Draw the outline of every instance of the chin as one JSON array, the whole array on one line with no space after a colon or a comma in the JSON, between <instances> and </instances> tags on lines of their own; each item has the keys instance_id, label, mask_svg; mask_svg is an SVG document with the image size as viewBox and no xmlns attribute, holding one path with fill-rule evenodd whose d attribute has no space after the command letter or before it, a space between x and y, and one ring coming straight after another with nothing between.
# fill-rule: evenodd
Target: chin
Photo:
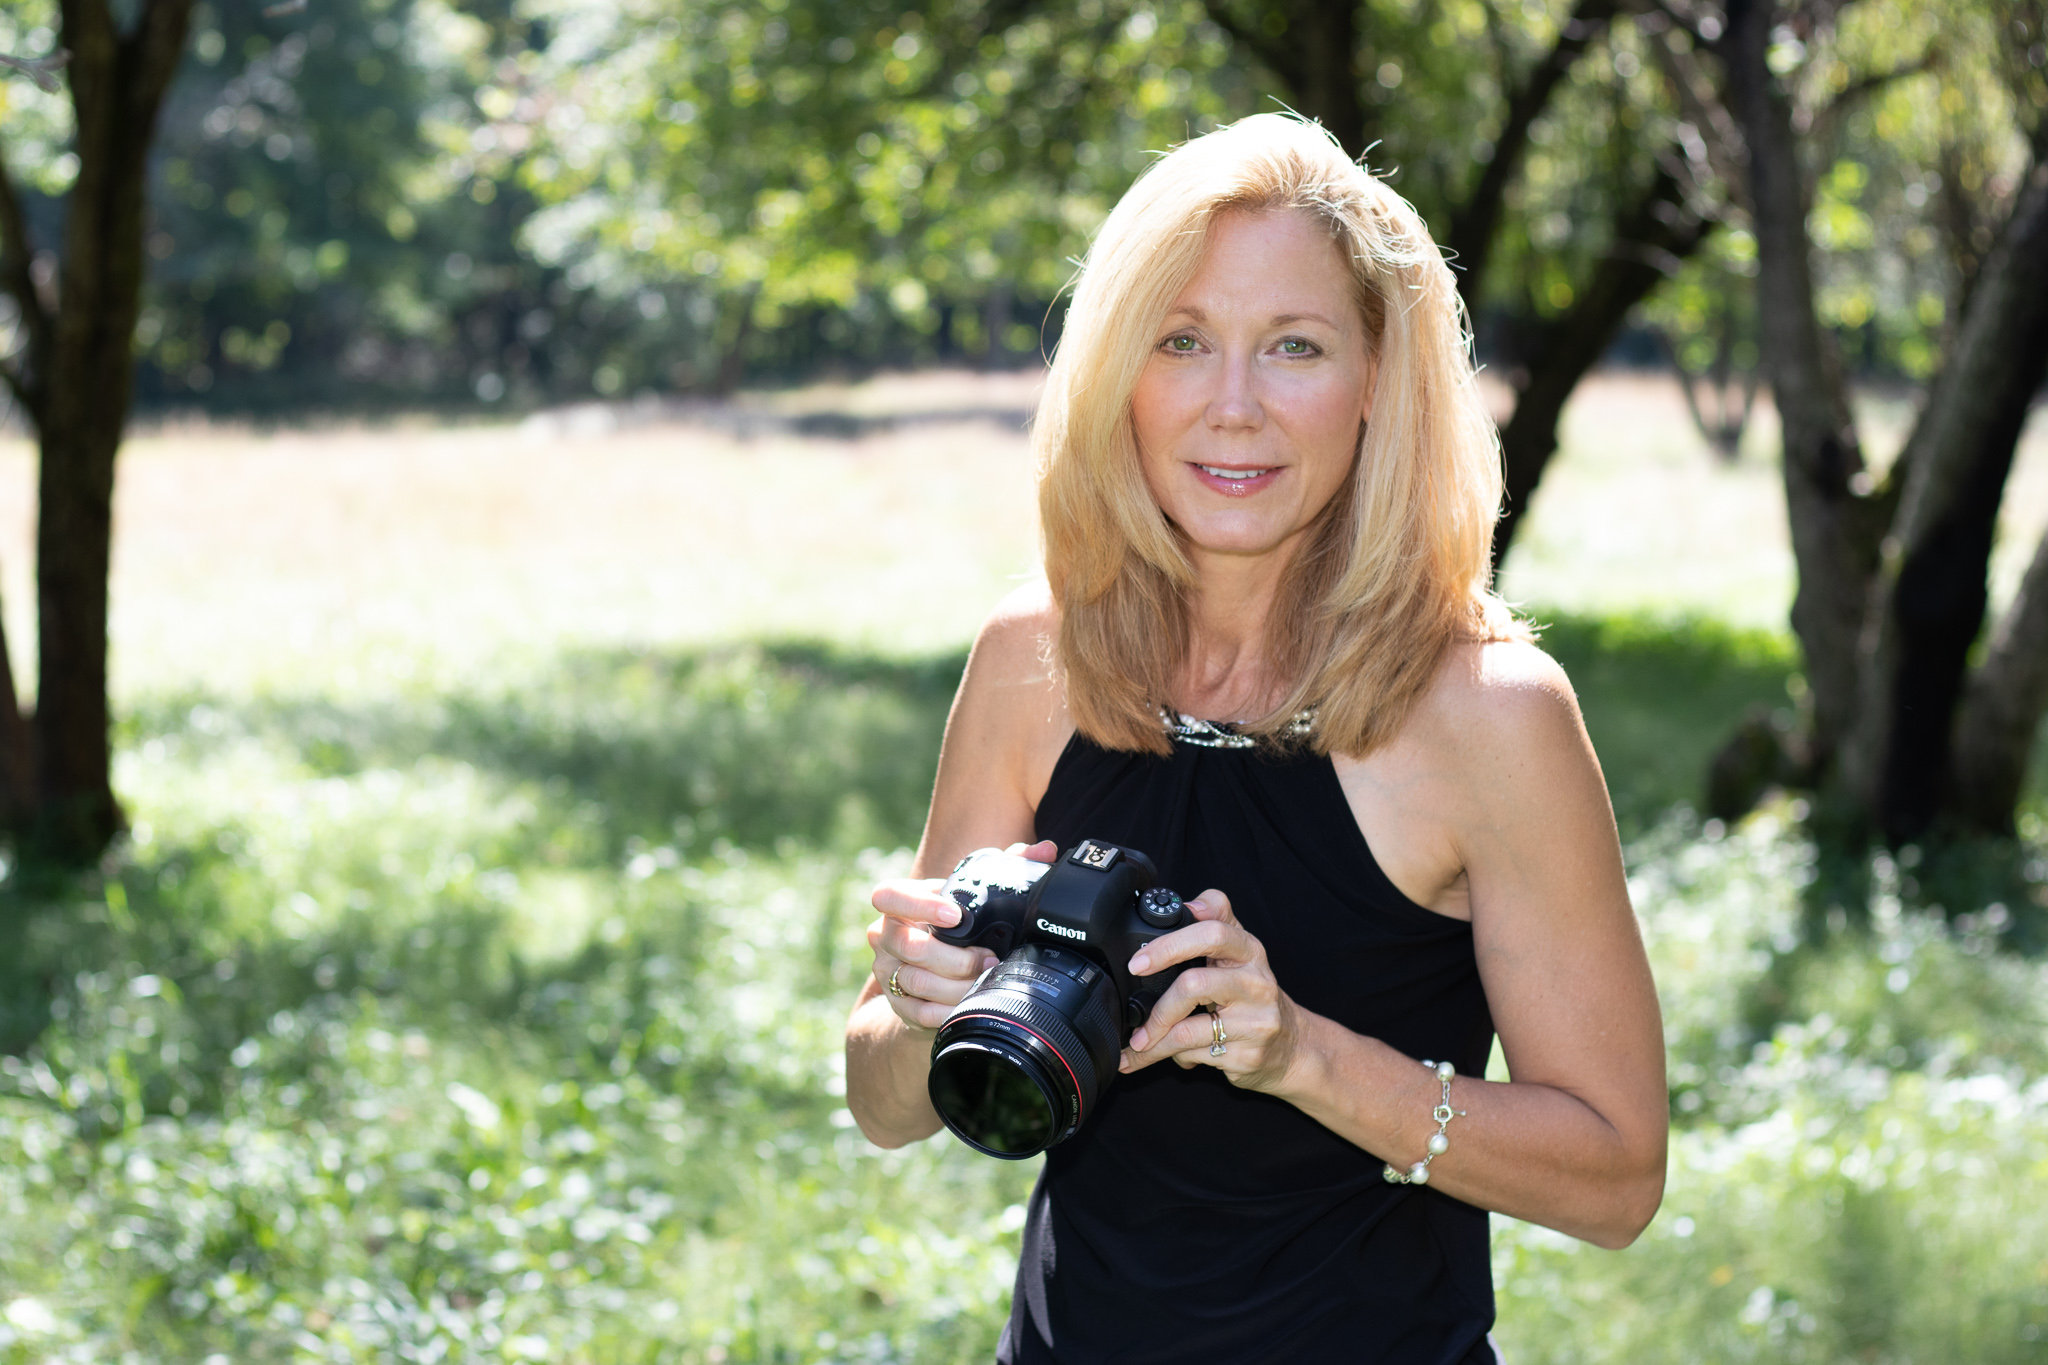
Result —
<instances>
[{"instance_id":1,"label":"chin","mask_svg":"<svg viewBox=\"0 0 2048 1365\"><path fill-rule=\"evenodd\" d=\"M1284 548L1292 537L1283 534L1210 528L1184 528L1189 549L1203 553L1222 556L1257 557L1274 553Z\"/></svg>"}]
</instances>

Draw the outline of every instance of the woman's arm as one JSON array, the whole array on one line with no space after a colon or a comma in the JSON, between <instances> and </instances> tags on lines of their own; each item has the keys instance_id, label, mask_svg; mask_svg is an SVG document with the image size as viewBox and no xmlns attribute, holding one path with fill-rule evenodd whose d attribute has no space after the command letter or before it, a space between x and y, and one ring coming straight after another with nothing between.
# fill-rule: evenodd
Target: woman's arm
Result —
<instances>
[{"instance_id":1,"label":"woman's arm","mask_svg":"<svg viewBox=\"0 0 2048 1365\"><path fill-rule=\"evenodd\" d=\"M941 1126L926 1091L932 1033L993 958L986 949L956 947L934 938L929 926L957 924L958 909L937 893L938 883L968 851L1026 843L1033 838L1036 805L1071 726L1043 656L1051 626L1051 608L1041 587L1015 594L999 608L979 634L949 716L930 813L910 879L884 883L872 895L879 916L867 933L875 961L849 1021L846 1037L847 1105L870 1140L889 1148L927 1137ZM893 976L901 994L887 989Z\"/></svg>"},{"instance_id":2,"label":"woman's arm","mask_svg":"<svg viewBox=\"0 0 2048 1365\"><path fill-rule=\"evenodd\" d=\"M1428 1165L1429 1183L1464 1201L1552 1227L1607 1247L1625 1246L1646 1226L1662 1198L1668 1118L1661 1025L1655 991L1627 893L1612 816L1598 767L1563 672L1532 646L1489 646L1453 661L1415 718L1434 773L1415 797L1431 806L1460 862L1481 977L1513 1080L1507 1084L1460 1076L1453 1082L1449 1148ZM1206 892L1196 912L1205 921L1155 945L1148 968L1206 954L1213 965L1183 974L1144 1031L1133 1038L1133 1066L1164 1058L1223 1067L1237 1083L1282 1097L1403 1172L1426 1155L1441 1082L1413 1058L1294 1005L1271 976L1258 943L1237 926L1222 895ZM1225 1055L1210 1058L1211 1022L1187 1011L1206 1000L1222 1002L1230 1039Z\"/></svg>"}]
</instances>

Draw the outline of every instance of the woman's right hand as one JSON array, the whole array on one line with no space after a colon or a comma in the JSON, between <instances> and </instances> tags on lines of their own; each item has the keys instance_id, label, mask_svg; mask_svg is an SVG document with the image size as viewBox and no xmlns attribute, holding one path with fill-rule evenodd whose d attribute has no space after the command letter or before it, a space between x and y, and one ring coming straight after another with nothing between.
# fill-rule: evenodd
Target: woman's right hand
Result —
<instances>
[{"instance_id":1,"label":"woman's right hand","mask_svg":"<svg viewBox=\"0 0 2048 1365\"><path fill-rule=\"evenodd\" d=\"M997 957L987 948L949 944L935 936L934 928L950 928L960 921L960 908L940 893L944 879L899 879L877 885L870 900L880 917L868 928L868 941L874 954L873 975L880 995L907 1026L923 1032L934 1032ZM1057 857L1057 846L1048 840L1033 845L1013 844L1005 852L1049 863Z\"/></svg>"}]
</instances>

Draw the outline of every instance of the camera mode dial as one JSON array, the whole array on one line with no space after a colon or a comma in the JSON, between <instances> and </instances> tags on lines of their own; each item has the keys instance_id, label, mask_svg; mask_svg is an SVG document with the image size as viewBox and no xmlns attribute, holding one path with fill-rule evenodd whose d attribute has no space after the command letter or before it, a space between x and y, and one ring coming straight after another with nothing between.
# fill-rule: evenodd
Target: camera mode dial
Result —
<instances>
[{"instance_id":1,"label":"camera mode dial","mask_svg":"<svg viewBox=\"0 0 2048 1365\"><path fill-rule=\"evenodd\" d=\"M1138 897L1137 910L1140 918L1151 927L1164 929L1176 927L1180 922L1184 903L1177 893L1168 888L1156 887L1145 891Z\"/></svg>"}]
</instances>

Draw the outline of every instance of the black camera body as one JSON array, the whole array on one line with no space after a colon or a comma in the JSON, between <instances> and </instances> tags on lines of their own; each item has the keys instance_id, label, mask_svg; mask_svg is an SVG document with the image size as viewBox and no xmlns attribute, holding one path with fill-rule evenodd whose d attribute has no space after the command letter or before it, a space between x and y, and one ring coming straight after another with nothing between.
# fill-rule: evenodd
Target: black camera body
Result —
<instances>
[{"instance_id":1,"label":"black camera body","mask_svg":"<svg viewBox=\"0 0 2048 1365\"><path fill-rule=\"evenodd\" d=\"M959 925L934 931L946 943L990 948L1000 959L948 1015L934 1041L929 1092L940 1118L961 1139L987 1154L1013 1159L1029 1156L1073 1134L1116 1073L1120 1050L1188 963L1139 977L1129 971L1130 958L1149 943L1196 921L1175 892L1159 886L1155 865L1136 850L1093 839L1080 842L1050 865L985 848L961 860L942 890L962 911Z\"/></svg>"}]
</instances>

